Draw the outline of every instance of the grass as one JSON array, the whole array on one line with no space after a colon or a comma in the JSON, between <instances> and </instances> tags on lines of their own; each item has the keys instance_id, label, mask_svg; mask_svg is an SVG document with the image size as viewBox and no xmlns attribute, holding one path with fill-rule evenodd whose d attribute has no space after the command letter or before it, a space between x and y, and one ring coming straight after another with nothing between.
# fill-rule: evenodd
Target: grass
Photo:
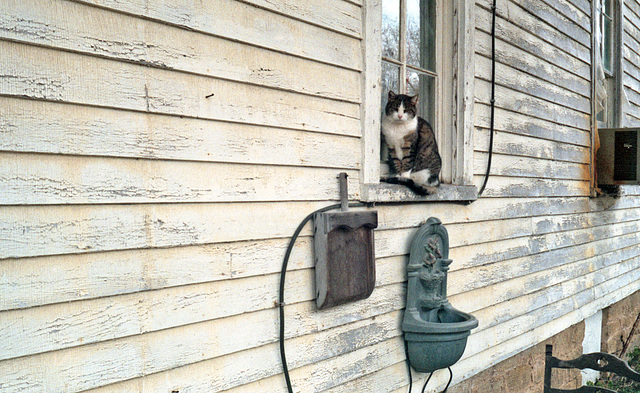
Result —
<instances>
[{"instance_id":1,"label":"grass","mask_svg":"<svg viewBox=\"0 0 640 393\"><path fill-rule=\"evenodd\" d=\"M610 375L599 379L594 383L587 383L591 386L597 386L617 391L619 393L640 393L640 382L629 381L627 378L621 377L612 374ZM640 370L640 347L636 347L627 354L628 360L628 364L636 371Z\"/></svg>"}]
</instances>

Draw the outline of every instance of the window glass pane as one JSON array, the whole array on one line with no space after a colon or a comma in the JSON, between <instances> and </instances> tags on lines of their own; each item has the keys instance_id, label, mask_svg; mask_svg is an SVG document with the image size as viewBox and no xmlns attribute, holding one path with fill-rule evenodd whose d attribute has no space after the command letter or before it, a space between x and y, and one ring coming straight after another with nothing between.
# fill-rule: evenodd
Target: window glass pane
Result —
<instances>
[{"instance_id":1,"label":"window glass pane","mask_svg":"<svg viewBox=\"0 0 640 393\"><path fill-rule=\"evenodd\" d=\"M611 16L612 14L612 1L610 0L604 0L603 9L603 11L606 15Z\"/></svg>"},{"instance_id":2,"label":"window glass pane","mask_svg":"<svg viewBox=\"0 0 640 393\"><path fill-rule=\"evenodd\" d=\"M604 17L603 24L603 64L604 68L608 73L612 73L612 62L613 46L612 39L613 41L613 36L612 32L613 24L612 20L607 17Z\"/></svg>"},{"instance_id":3,"label":"window glass pane","mask_svg":"<svg viewBox=\"0 0 640 393\"><path fill-rule=\"evenodd\" d=\"M407 0L407 64L432 71L435 71L435 31L436 23L435 0Z\"/></svg>"},{"instance_id":4,"label":"window glass pane","mask_svg":"<svg viewBox=\"0 0 640 393\"><path fill-rule=\"evenodd\" d=\"M419 116L423 118L433 125L435 118L435 78L425 74L410 70L407 70L407 95L414 95L419 94L419 106L418 110Z\"/></svg>"},{"instance_id":5,"label":"window glass pane","mask_svg":"<svg viewBox=\"0 0 640 393\"><path fill-rule=\"evenodd\" d=\"M399 92L399 81L400 67L396 65L388 63L383 61L382 64L382 109L384 109L386 105L388 97L388 92L391 90L398 94Z\"/></svg>"},{"instance_id":6,"label":"window glass pane","mask_svg":"<svg viewBox=\"0 0 640 393\"><path fill-rule=\"evenodd\" d=\"M399 0L382 0L382 56L394 59L399 60Z\"/></svg>"},{"instance_id":7,"label":"window glass pane","mask_svg":"<svg viewBox=\"0 0 640 393\"><path fill-rule=\"evenodd\" d=\"M388 94L390 90L394 91L395 93L399 93L399 82L400 68L399 66L382 61L382 78L381 112L381 116L384 116L384 112L388 99ZM380 153L380 157L382 165L381 168L381 175L386 176L389 171L387 164L388 152L386 144L383 138L381 138Z\"/></svg>"}]
</instances>

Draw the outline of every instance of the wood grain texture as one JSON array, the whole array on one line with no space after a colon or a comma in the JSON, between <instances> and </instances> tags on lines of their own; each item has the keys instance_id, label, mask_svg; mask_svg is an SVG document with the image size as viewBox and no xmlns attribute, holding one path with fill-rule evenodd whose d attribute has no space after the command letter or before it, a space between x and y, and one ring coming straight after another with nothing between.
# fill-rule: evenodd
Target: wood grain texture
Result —
<instances>
[{"instance_id":1,"label":"wood grain texture","mask_svg":"<svg viewBox=\"0 0 640 393\"><path fill-rule=\"evenodd\" d=\"M566 126L583 130L588 130L590 122L590 115L572 108L547 101L536 96L521 92L512 90L507 87L497 85L495 91L496 108L497 107L532 118L537 118L555 123L562 126ZM476 82L476 92L478 100L484 104L490 103L490 82L479 78Z\"/></svg>"},{"instance_id":2,"label":"wood grain texture","mask_svg":"<svg viewBox=\"0 0 640 393\"><path fill-rule=\"evenodd\" d=\"M232 365L248 364L246 362L232 363L219 363L228 357L219 357L213 360L196 363L184 369L173 369L165 373L154 374L145 376L145 389L140 391L153 391L158 388L162 389L173 388L180 386L190 390L205 387L217 389L235 386L239 386L239 381L231 377L241 371ZM497 337L495 333L507 334L506 341L502 340L495 346L490 347L486 351L478 352L477 356L489 356L494 361L504 356L508 355L509 347L513 347L513 341L518 341L520 346L524 342L535 342L537 334L545 335L549 332L562 327L567 321L572 322L579 316L579 312L571 311L575 300L584 299L589 299L590 295L584 297L575 297L557 305L552 305L558 310L547 317L549 318L558 315L557 324L553 326L536 324L538 327L524 335L511 338L512 336L504 331L487 331L487 334ZM310 364L317 363L312 360L320 360L314 357L315 350L313 346L307 351L300 351L297 345L304 341L291 340L287 342L291 349L293 369L299 369L300 374L294 373L296 380L305 376L314 375L309 373L310 369L303 365L305 358L307 362L311 360ZM267 365L276 364L276 357L275 347L272 353L273 361L264 363L259 365L252 364L248 370L243 372L245 377L242 383L263 378L272 375L276 376ZM344 375L349 375L353 373L357 376L362 367L361 363L355 361L343 360L337 358L336 361L343 365L349 365L344 371ZM202 372L202 367L211 367L223 364L229 364L228 368L221 368L230 372L226 374L225 382L221 380L222 376L214 374ZM247 359L258 357L263 358L266 354L263 350L271 346L267 346L235 354L234 358L244 358L246 353ZM467 360L475 355L471 351L456 367L464 369L468 367L471 368L468 364L474 364L476 368L478 363ZM390 347L402 354L402 347L400 341ZM282 383L280 379L276 378L272 380L267 379L263 382L270 387L269 381L274 381L278 383ZM128 382L123 385L115 385L111 388L121 388L124 386L132 386ZM482 342L481 333L475 336L476 342ZM628 291L628 287L619 287L618 292ZM549 309L545 310L541 310L542 315L549 314ZM360 354L354 354L354 356L360 356L352 359L363 359ZM566 318L560 315L568 315L571 314L571 318ZM106 388L101 392L112 391L110 388ZM324 359L325 364L331 364L328 359ZM367 334L366 336L376 337L376 334ZM613 295L622 296L614 290ZM336 356L341 356L344 352L340 351ZM374 360L368 357L367 362L371 362ZM532 314L526 318L536 318ZM569 314L558 314L565 312L569 310ZM313 365L311 370L320 365ZM326 339L320 341L326 344ZM192 376L187 379L185 375ZM605 300L610 301L610 296ZM378 330L377 335L382 334ZM615 282L611 285L620 284ZM346 359L351 359L350 355ZM323 348L322 353L326 352ZM355 326L349 328L357 328ZM354 332L358 330L350 330ZM542 323L544 319L539 322Z\"/></svg>"},{"instance_id":3,"label":"wood grain texture","mask_svg":"<svg viewBox=\"0 0 640 393\"><path fill-rule=\"evenodd\" d=\"M158 381L164 383L170 383L174 382L168 378L166 374L162 373L161 372L156 380L155 376L146 377L145 379L146 383L148 381L152 382L154 381ZM181 380L181 374L179 373L186 370L182 370L179 368L174 368L170 373L175 376L178 380ZM198 387L207 386L211 386L209 385L198 385L197 383L199 382L194 382L192 377L189 387L190 386L194 384ZM307 375L306 372L306 368L302 368L304 369L301 369L301 375ZM394 298L398 299L400 297L398 296L384 296L387 298ZM264 320L264 318L258 315L255 317L261 320ZM324 322L326 320L324 317L320 316L320 320ZM215 307L208 307L206 308L210 310L213 309L219 309ZM208 292L209 291L205 291L197 290L196 293ZM246 322L246 317L242 317L242 323ZM401 351L401 346L396 346L397 350ZM199 367L200 363L199 361L198 363L194 364L194 366ZM304 317L300 319L302 320L306 320L310 317ZM354 365L353 369L356 374L354 375L357 375L356 368ZM159 309L159 313L163 315L167 315L167 314L160 311ZM355 365L353 362L349 362L345 364ZM166 302L165 300L158 304L165 304ZM197 337L201 338L200 334L194 336ZM461 300L460 298L461 304L465 304L465 302L462 302L462 298ZM171 340L175 341L173 334ZM294 277L294 281L299 281L299 280ZM227 322L231 323L232 321L231 320L227 320ZM222 360L223 359L219 357L215 358L218 359ZM199 345L198 350L202 349ZM275 378L276 382L279 378ZM237 354L234 358L235 359L237 358ZM207 384L212 382L204 382L207 383ZM152 308L156 310L156 307ZM339 316L342 313L338 313ZM273 375L278 375L276 374L270 374ZM156 386L154 385L149 385L152 386ZM455 297L452 299L456 299ZM171 333L175 333L177 332L173 332ZM145 386L147 386L146 384L145 382ZM113 386L117 386L119 385L115 385ZM189 371L192 372L193 370ZM161 385L164 386L166 385ZM229 385L224 385L227 386Z\"/></svg>"},{"instance_id":4,"label":"wood grain texture","mask_svg":"<svg viewBox=\"0 0 640 393\"><path fill-rule=\"evenodd\" d=\"M519 112L518 108L501 108L496 105L495 130L505 131L542 139L556 141L586 147L590 146L590 135L588 131L584 129L575 128L560 124L555 123L551 120L542 119L538 117L528 116ZM489 100L484 101L484 97L476 103L476 115L475 117L476 125L484 129L488 129L490 122L490 111ZM480 139L479 135L476 139Z\"/></svg>"},{"instance_id":5,"label":"wood grain texture","mask_svg":"<svg viewBox=\"0 0 640 393\"><path fill-rule=\"evenodd\" d=\"M476 67L475 62L475 31L475 16L476 8L475 4L467 2L457 3L454 13L454 25L456 29L454 33L456 45L460 52L455 55L453 67L454 92L453 97L453 126L455 130L457 140L454 141L455 157L451 165L453 176L452 183L458 185L473 185L472 162L474 143L474 123L473 118L474 114L475 80L474 71Z\"/></svg>"},{"instance_id":6,"label":"wood grain texture","mask_svg":"<svg viewBox=\"0 0 640 393\"><path fill-rule=\"evenodd\" d=\"M277 2L265 0L241 0L244 2L287 16L304 21L313 25L319 25L328 29L358 38L361 38L362 23L361 18L361 2L351 2L339 0L334 0L329 2L323 1L307 1L303 2L288 0Z\"/></svg>"},{"instance_id":7,"label":"wood grain texture","mask_svg":"<svg viewBox=\"0 0 640 393\"><path fill-rule=\"evenodd\" d=\"M218 281L275 273L280 269L287 244L287 239L210 244L199 246L93 253L72 256L68 255L27 259L4 260L0 266L0 276L4 278L0 284L0 292L7 295L0 300L0 309L27 308L42 305L92 299L185 285ZM295 244L288 269L295 270L313 267L311 238L302 236ZM49 266L57 267L45 275L41 274Z\"/></svg>"},{"instance_id":8,"label":"wood grain texture","mask_svg":"<svg viewBox=\"0 0 640 393\"><path fill-rule=\"evenodd\" d=\"M590 84L588 79L576 75L569 70L562 69L560 65L530 53L508 41L496 40L496 60L501 63L509 66L536 77L575 92L585 97L590 97ZM489 58L491 57L491 35L481 30L477 30L476 37L476 49L477 53Z\"/></svg>"},{"instance_id":9,"label":"wood grain texture","mask_svg":"<svg viewBox=\"0 0 640 393\"><path fill-rule=\"evenodd\" d=\"M317 392L341 391L345 388L355 388L350 382L377 370L385 368L403 356L403 349L398 350L398 338L394 338L370 348L359 350L347 355L337 357L326 361L326 367L314 364L306 366L293 370L292 376L295 382L294 386L297 391L310 393ZM239 392L265 389L271 392L287 392L280 375L276 375L241 387L228 390L227 393L239 393ZM389 385L386 380L383 385ZM345 363L349 366L344 367ZM379 380L378 387L381 384Z\"/></svg>"},{"instance_id":10,"label":"wood grain texture","mask_svg":"<svg viewBox=\"0 0 640 393\"><path fill-rule=\"evenodd\" d=\"M175 341L175 332L167 331L152 335L139 335L123 340L118 340L90 346L81 352L70 350L43 354L31 359L26 358L0 363L2 374L9 381L19 381L20 376L25 374L23 367L29 365L33 374L42 373L43 362L51 364L52 356L61 361L69 361L61 368L54 368L60 377L50 383L52 389L59 390L67 383L71 382L84 389L100 386L106 381L113 382L167 370L176 376L183 389L218 391L241 385L279 372L276 343L254 347L246 351L225 356L211 356L219 352L224 341L235 343L220 336L210 329L203 329L196 325L186 326L181 335L191 343ZM317 364L338 355L347 354L397 336L396 321L399 312L393 312L372 320L366 320L349 324L315 334L311 337L304 336L289 340L288 344L291 349L290 363L293 369L310 364ZM145 386L152 391L163 390L162 385L172 381L162 374L159 379L147 376ZM222 373L194 373L176 368L193 362L196 368L218 366L209 369L226 371ZM250 333L255 326L245 325L243 336L252 340L260 337L260 332ZM128 357L114 356L126 346ZM333 342L334 351L326 351L326 342ZM274 328L262 322L261 327L275 332ZM258 363L247 361L252 358L264 359ZM93 375L77 371L93 369ZM177 351L167 351L167 345L174 346ZM7 387L14 388L18 384L10 383ZM25 391L38 391L29 386ZM239 325L233 324L235 330ZM199 333L193 329L201 329ZM235 360L246 358L240 362Z\"/></svg>"},{"instance_id":11,"label":"wood grain texture","mask_svg":"<svg viewBox=\"0 0 640 393\"><path fill-rule=\"evenodd\" d=\"M188 204L68 206L2 207L4 220L0 223L1 258L70 254L116 250L182 246L232 241L272 238L291 236L297 225L307 214L328 204L324 202L302 202L298 204L281 203L223 204ZM290 220L282 220L286 216Z\"/></svg>"},{"instance_id":12,"label":"wood grain texture","mask_svg":"<svg viewBox=\"0 0 640 393\"><path fill-rule=\"evenodd\" d=\"M364 5L363 30L364 36L363 47L362 98L363 102L362 109L362 177L363 184L377 184L380 178L381 112L382 84L381 71L382 37L380 33L382 14L382 4L380 0L370 0Z\"/></svg>"},{"instance_id":13,"label":"wood grain texture","mask_svg":"<svg viewBox=\"0 0 640 393\"><path fill-rule=\"evenodd\" d=\"M585 113L589 113L590 107L589 97L578 94L556 85L538 77L514 69L508 65L504 64L499 64L500 72L496 74L496 83L512 90L528 94L545 100L551 103L568 107ZM476 61L476 77L481 78L491 74L491 60L480 55Z\"/></svg>"},{"instance_id":14,"label":"wood grain texture","mask_svg":"<svg viewBox=\"0 0 640 393\"><path fill-rule=\"evenodd\" d=\"M558 299L571 291L562 288L572 288L571 285L589 286L604 275L621 274L631 270L639 255L632 245L606 254L605 257L589 257L587 247L576 247L571 259L586 258L572 263L570 258L566 264L531 274L524 283L522 279L517 277L511 280L504 281L490 287L484 287L461 293L457 293L451 297L452 302L464 304L467 311L472 312L484 321L483 328L502 323L524 313L529 313L532 309L526 307L538 307L553 299ZM505 311L503 315L494 314L498 308ZM598 241L598 244L608 244L611 240L607 239L603 241ZM560 253L548 253L551 258ZM637 241L637 237L632 241Z\"/></svg>"},{"instance_id":15,"label":"wood grain texture","mask_svg":"<svg viewBox=\"0 0 640 393\"><path fill-rule=\"evenodd\" d=\"M506 131L498 131L494 130L495 134L493 149L494 153L508 155L534 158L539 159L550 159L574 163L589 164L589 149L585 147L553 141L538 139L533 139L528 136L523 135ZM477 136L476 151L481 152L488 152L489 148L489 129L478 128L476 131Z\"/></svg>"},{"instance_id":16,"label":"wood grain texture","mask_svg":"<svg viewBox=\"0 0 640 393\"><path fill-rule=\"evenodd\" d=\"M184 287L178 287L160 291L136 293L123 297L99 299L45 308L33 308L26 312L21 311L2 314L3 318L14 321L16 328L15 336L35 335L31 332L41 332L44 343L31 339L34 348L46 349L49 329L54 329L59 338L57 345L73 345L73 337L80 336L75 330L82 328L84 333L80 341L76 341L75 345L84 344L99 340L176 327L162 316L175 315L180 324L193 324L204 320L225 318L232 315L269 309L275 299L272 289L277 285L277 274L243 279L217 281ZM502 276L495 273L495 265L462 271L454 270L452 276L469 275L455 280L456 283L468 283L479 288L491 288L491 285L557 266L549 263L539 264L540 256L509 260L512 270L507 270L507 265L501 264ZM564 244L559 241L549 241L547 236L541 238L541 245L554 245L542 247L539 251L548 252L551 247L560 247L555 254L544 255L546 259L557 264L565 264L573 258L589 266L589 271L596 269L592 261L581 259L590 257L598 246L594 241L593 230L566 232ZM312 301L314 296L310 283L313 279L308 269L291 273L292 286L287 291L297 301ZM4 349L5 356L20 356L20 351L29 351L30 346L25 346L22 340L8 343L9 347ZM603 225L600 237L614 236L629 232L625 225L615 227L614 231L607 225ZM571 248L571 254L567 256L565 247L571 247L572 241L580 238L579 232L584 233L585 241L590 246L584 250ZM107 327L101 318L122 321L124 332ZM383 274L381 284L402 282L403 276ZM245 296L242 301L229 301L239 289ZM384 271L396 264L397 260L389 260L379 267ZM453 299L459 291L466 292L474 287L469 287L462 289L452 284ZM610 256L600 256L602 262L613 263L616 259ZM472 229L468 227L458 228L461 233ZM488 302L493 297L477 297ZM552 239L558 232L551 232L548 236ZM91 319L92 310L106 310L93 312L96 316ZM52 325L47 319L55 319L56 323ZM637 230L638 222L632 222L633 227ZM509 223L508 227L516 227L516 223ZM378 301L378 293L371 301ZM622 244L619 239L615 239L616 244ZM96 333L92 335L93 328L94 324ZM579 271L575 277L582 277ZM637 234L632 237L637 242ZM62 337L68 337L69 343Z\"/></svg>"},{"instance_id":17,"label":"wood grain texture","mask_svg":"<svg viewBox=\"0 0 640 393\"><path fill-rule=\"evenodd\" d=\"M487 351L461 360L457 367L464 369L468 367L467 371L471 373L473 368L480 369L477 364L478 360L484 356L491 364L495 364L515 354L515 352L511 352L510 347L528 348L540 342L543 337L550 337L591 315L601 308L603 304L611 304L631 294L636 290L637 286L632 284L629 284L616 288L609 287L610 291L606 292L598 291L595 296L588 296L577 297L558 304L553 305L550 307L556 307L565 314L556 314L553 309L541 310L542 312L547 311L555 315L555 322L539 325L525 334L503 340L498 344ZM579 308L572 303L579 300L579 304L589 297L593 298L592 302ZM478 341L476 341L476 345L482 342L478 337Z\"/></svg>"},{"instance_id":18,"label":"wood grain texture","mask_svg":"<svg viewBox=\"0 0 640 393\"><path fill-rule=\"evenodd\" d=\"M545 24L526 10L511 2L504 2L499 6L509 8L500 13L496 23L496 30L497 38L508 42L539 57L546 59L559 66L584 78L589 79L590 71L589 66L590 62L589 47L575 41L551 26ZM491 25L491 15L488 1L483 0L487 7L479 7L476 13L476 27L489 34ZM544 8L541 2L539 9Z\"/></svg>"},{"instance_id":19,"label":"wood grain texture","mask_svg":"<svg viewBox=\"0 0 640 393\"><path fill-rule=\"evenodd\" d=\"M339 169L305 168L213 163L104 158L69 157L54 155L36 155L0 153L0 199L4 205L14 205L156 203L183 203L261 201L327 200L339 195L337 175ZM359 172L347 171L351 190L357 191ZM357 195L352 193L351 197L357 200Z\"/></svg>"},{"instance_id":20,"label":"wood grain texture","mask_svg":"<svg viewBox=\"0 0 640 393\"><path fill-rule=\"evenodd\" d=\"M588 186L588 182L571 180L544 179L536 178L538 179L493 176L488 184L483 196L491 197L495 196L506 197L559 197L564 196L566 197L580 195L585 196L589 195ZM476 183L480 184L485 175L476 175Z\"/></svg>"},{"instance_id":21,"label":"wood grain texture","mask_svg":"<svg viewBox=\"0 0 640 393\"><path fill-rule=\"evenodd\" d=\"M624 1L624 11L622 16L632 24L624 23L623 29L629 28L632 29L636 29L640 28L640 23L637 22L640 20L640 4L636 1Z\"/></svg>"},{"instance_id":22,"label":"wood grain texture","mask_svg":"<svg viewBox=\"0 0 640 393\"><path fill-rule=\"evenodd\" d=\"M480 309L490 303L487 298L495 299L495 304L522 296L570 278L578 278L613 264L628 261L635 263L638 257L637 252L633 250L633 244L638 241L638 232L620 237L599 235L592 243L564 244L564 247L553 248L539 253L501 262L497 264L488 264L473 268L451 272L453 277L457 277L456 284L451 286L453 300L456 294L465 294L460 296L468 306L470 311ZM597 246L606 246L607 253L596 255ZM492 275L499 265L501 273ZM546 263L539 263L540 258L544 258ZM474 296L480 296L475 300L470 298ZM550 272L554 272L558 277L553 276Z\"/></svg>"},{"instance_id":23,"label":"wood grain texture","mask_svg":"<svg viewBox=\"0 0 640 393\"><path fill-rule=\"evenodd\" d=\"M0 67L3 73L11 76L0 80L0 94L36 99L76 103L85 105L105 107L253 124L355 135L360 135L359 119L360 115L359 106L326 99L309 97L302 99L298 94L273 90L241 83L180 73L92 57L0 41L0 50L7 54ZM41 61L48 56L56 61ZM291 107L300 108L294 111Z\"/></svg>"},{"instance_id":24,"label":"wood grain texture","mask_svg":"<svg viewBox=\"0 0 640 393\"><path fill-rule=\"evenodd\" d=\"M539 254L553 251L562 254L561 249L573 246L577 247L599 239L615 238L615 233L603 223L596 234L587 229L579 229L567 231L562 238L550 232L520 237L506 237L502 240L495 240L491 242L493 252L487 248L487 243L474 244L461 248L455 248L451 250L451 256L458 261L452 268L456 270L479 266L486 266L491 269L490 265L498 266L497 262L508 265L512 259L514 263L535 264ZM636 223L630 223L622 226L622 230L629 231L632 236L635 232ZM551 254L545 254L545 256L551 257ZM455 285L466 285L461 283Z\"/></svg>"},{"instance_id":25,"label":"wood grain texture","mask_svg":"<svg viewBox=\"0 0 640 393\"><path fill-rule=\"evenodd\" d=\"M2 360L38 353L75 347L143 334L191 326L191 329L216 330L214 337L222 338L225 329L242 324L250 326L259 325L266 332L249 335L244 339L253 343L245 345L242 341L232 340L215 350L223 354L276 341L276 333L273 329L277 315L273 307L276 297L272 296L272 288L277 287L278 275L272 275L259 279L239 279L234 282L224 281L158 291L150 291L121 296L4 313L1 318L4 326L11 326L11 336L27 341L7 340L2 344L3 353ZM287 285L288 314L299 320L288 324L287 337L295 337L307 334L306 332L324 330L361 320L401 308L402 298L399 294L402 290L401 281L389 284L389 279L394 281L402 277L383 277L374 295L358 304L362 307L367 307L367 311L352 310L353 304L327 310L319 314L315 308L314 293L310 285L313 280L312 269L290 272L290 278L299 284L294 283ZM236 289L241 289L246 293L242 302L238 301ZM252 342L261 336L261 342ZM392 266L389 262L382 266Z\"/></svg>"},{"instance_id":26,"label":"wood grain texture","mask_svg":"<svg viewBox=\"0 0 640 393\"><path fill-rule=\"evenodd\" d=\"M354 102L359 102L359 76L357 72L292 56L266 49L160 23L73 2L50 0L44 4L38 1L19 2L11 0L0 4L0 11L3 15L0 25L0 37L13 40L150 66L175 70L313 95L329 97ZM84 23L68 23L69 15L82 19ZM311 78L305 76L311 73L317 77ZM117 30L110 26L120 26ZM338 79L342 83L334 83Z\"/></svg>"},{"instance_id":27,"label":"wood grain texture","mask_svg":"<svg viewBox=\"0 0 640 393\"><path fill-rule=\"evenodd\" d=\"M588 180L588 172L589 168L588 164L582 164L570 163L553 160L545 160L536 158L520 157L515 157L507 154L503 155L494 152L492 160L492 164L491 171L492 175L511 177L524 177L558 179L579 180ZM487 153L478 153L474 155L476 174L486 174Z\"/></svg>"},{"instance_id":28,"label":"wood grain texture","mask_svg":"<svg viewBox=\"0 0 640 393\"><path fill-rule=\"evenodd\" d=\"M135 112L4 97L0 97L0 131L4 137L0 139L0 149L6 151L44 153L78 156L102 156L167 160L214 162L344 168L359 169L360 138L335 136L337 135L225 122L183 118Z\"/></svg>"},{"instance_id":29,"label":"wood grain texture","mask_svg":"<svg viewBox=\"0 0 640 393\"><path fill-rule=\"evenodd\" d=\"M305 2L297 7L287 7L287 13L295 17L289 17L254 5L252 1L219 0L207 2L196 3L186 0L176 0L171 2L138 0L127 2L116 0L73 0L78 2L97 6L157 21L164 24L174 25L203 34L223 37L299 57L312 59L354 70L359 70L361 65L359 41L347 35L350 32L339 33L317 26L333 24L332 30L341 30L340 26L335 26L335 20L344 27L354 25L355 10L348 5L343 5L341 0L332 0L331 9L345 10L345 7L350 8L347 12L331 13L316 10L318 2ZM316 20L314 25L304 21L301 15L304 11L319 14L330 15L334 22ZM272 9L282 7L283 2L272 2L268 7Z\"/></svg>"},{"instance_id":30,"label":"wood grain texture","mask_svg":"<svg viewBox=\"0 0 640 393\"><path fill-rule=\"evenodd\" d=\"M8 294L0 300L0 309L23 308L46 304L114 295L174 286L252 276L278 272L287 243L286 237L242 242L207 244L186 247L89 253L72 256L67 255L4 260L0 266L0 276L5 278L0 285L0 291ZM560 198L541 200L536 198L515 200L495 198L490 200L482 199L465 208L452 209L447 205L435 205L426 213L419 205L377 206L382 228L376 230L376 255L381 258L405 255L413 228L430 216L447 217L445 223L452 233L452 257L456 262L453 269L521 257L536 251L527 235L583 228L599 216L598 211L606 207L611 215L609 221L599 221L603 226L610 222L631 220L635 210L632 197L613 201L611 205L599 206L599 200ZM523 237L513 237L518 232L491 232L498 234L496 238L468 237L465 233L483 233L476 229L499 216L504 220L515 219L511 224L516 225L518 218L525 218L533 214L538 216L534 223L524 223L532 230ZM309 268L313 266L311 241L306 232L296 241L289 269ZM40 275L49 266L56 266L56 270L45 276ZM485 241L492 241L494 251L489 253ZM106 281L113 282L109 287L101 284ZM494 226L506 230L512 226ZM473 225L454 225L479 222Z\"/></svg>"}]
</instances>

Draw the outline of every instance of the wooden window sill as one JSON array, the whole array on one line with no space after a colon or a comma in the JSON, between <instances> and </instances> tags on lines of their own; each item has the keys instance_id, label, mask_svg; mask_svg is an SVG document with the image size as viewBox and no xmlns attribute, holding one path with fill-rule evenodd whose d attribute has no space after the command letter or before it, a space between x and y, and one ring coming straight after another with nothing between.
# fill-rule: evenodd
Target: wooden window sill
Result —
<instances>
[{"instance_id":1,"label":"wooden window sill","mask_svg":"<svg viewBox=\"0 0 640 393\"><path fill-rule=\"evenodd\" d=\"M409 189L405 186L385 183L377 184L364 184L362 190L362 202L374 203L425 202L471 202L477 200L478 196L478 191L476 186L465 186L445 184L440 185L435 193L425 196L419 195Z\"/></svg>"}]
</instances>

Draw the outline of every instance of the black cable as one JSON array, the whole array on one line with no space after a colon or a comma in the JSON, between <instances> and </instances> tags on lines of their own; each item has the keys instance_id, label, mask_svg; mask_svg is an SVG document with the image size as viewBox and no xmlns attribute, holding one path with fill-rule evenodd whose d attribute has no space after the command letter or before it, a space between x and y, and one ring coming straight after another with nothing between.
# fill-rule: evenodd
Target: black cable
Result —
<instances>
[{"instance_id":1,"label":"black cable","mask_svg":"<svg viewBox=\"0 0 640 393\"><path fill-rule=\"evenodd\" d=\"M432 371L429 375L429 376L425 382L422 389L421 393L424 393L427 386L429 382L433 375L433 373Z\"/></svg>"},{"instance_id":2,"label":"black cable","mask_svg":"<svg viewBox=\"0 0 640 393\"><path fill-rule=\"evenodd\" d=\"M304 218L297 228L289 242L283 261L280 277L279 294L278 301L280 325L279 336L280 352L283 370L287 387L289 393L293 393L293 391L288 368L286 358L284 342L285 338L284 294L286 270L293 246L297 238L305 225L312 219L315 214L340 208L342 204L336 204L324 207L313 212ZM357 202L355 203L350 203L348 207L355 207L366 206L362 203Z\"/></svg>"},{"instance_id":3,"label":"black cable","mask_svg":"<svg viewBox=\"0 0 640 393\"><path fill-rule=\"evenodd\" d=\"M412 377L411 368L408 351L408 342L404 339L405 345L405 351L406 357L405 357L407 368L409 383L409 388L408 393L411 393L412 389L412 383L413 385Z\"/></svg>"},{"instance_id":4,"label":"black cable","mask_svg":"<svg viewBox=\"0 0 640 393\"><path fill-rule=\"evenodd\" d=\"M495 71L496 65L495 53L496 29L496 0L493 0L492 11L492 16L491 39L492 44L491 53L492 53L491 60L492 64L491 79L491 97L490 102L491 106L490 121L490 134L488 158L486 172L483 184L478 194L478 196L482 195L489 179L492 160L494 132L495 106L495 95L496 75Z\"/></svg>"},{"instance_id":5,"label":"black cable","mask_svg":"<svg viewBox=\"0 0 640 393\"><path fill-rule=\"evenodd\" d=\"M448 388L452 382L453 374L451 367L448 367L449 373L450 373L450 377L448 382L444 390L440 393L446 393Z\"/></svg>"},{"instance_id":6,"label":"black cable","mask_svg":"<svg viewBox=\"0 0 640 393\"><path fill-rule=\"evenodd\" d=\"M446 393L448 388L450 385L452 381L453 375L453 373L450 367L448 367L449 373L450 373L450 377L448 382L444 389L441 393ZM433 375L433 373L432 371L427 379L424 384L422 389L422 393L425 393L425 390L430 380Z\"/></svg>"}]
</instances>

